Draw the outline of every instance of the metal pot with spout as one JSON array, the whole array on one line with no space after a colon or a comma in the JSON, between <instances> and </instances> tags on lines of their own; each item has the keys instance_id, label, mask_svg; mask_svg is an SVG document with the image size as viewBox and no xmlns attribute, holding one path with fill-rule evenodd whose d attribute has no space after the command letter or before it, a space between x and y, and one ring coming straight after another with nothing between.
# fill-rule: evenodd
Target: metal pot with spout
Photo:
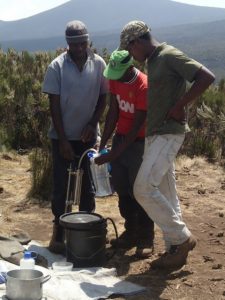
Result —
<instances>
[{"instance_id":1,"label":"metal pot with spout","mask_svg":"<svg viewBox=\"0 0 225 300\"><path fill-rule=\"evenodd\" d=\"M29 269L18 269L16 270L12 270L8 272L7 271L6 292L7 299L12 300L41 300L43 295L42 284L49 280L51 276L50 275L44 276L42 272L37 270Z\"/></svg>"}]
</instances>

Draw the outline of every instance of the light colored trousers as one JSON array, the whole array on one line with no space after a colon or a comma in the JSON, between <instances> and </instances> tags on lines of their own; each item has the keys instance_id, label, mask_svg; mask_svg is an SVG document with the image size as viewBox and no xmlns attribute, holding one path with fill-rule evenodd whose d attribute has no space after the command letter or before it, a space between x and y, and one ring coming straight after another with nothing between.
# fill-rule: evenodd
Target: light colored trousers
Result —
<instances>
[{"instance_id":1,"label":"light colored trousers","mask_svg":"<svg viewBox=\"0 0 225 300\"><path fill-rule=\"evenodd\" d=\"M145 148L142 163L135 181L134 188L134 196L149 216L161 229L167 250L169 249L171 245L178 245L184 242L189 238L191 234L182 219L181 211L176 189L175 172L174 161L179 150L184 140L184 134L167 134L163 135L158 135L147 137L145 141Z\"/></svg>"}]
</instances>

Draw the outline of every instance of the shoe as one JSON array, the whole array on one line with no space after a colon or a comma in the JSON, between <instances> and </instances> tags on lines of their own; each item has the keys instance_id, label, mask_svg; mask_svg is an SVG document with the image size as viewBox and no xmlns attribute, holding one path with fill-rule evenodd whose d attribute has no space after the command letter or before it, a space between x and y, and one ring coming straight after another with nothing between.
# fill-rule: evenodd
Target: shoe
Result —
<instances>
[{"instance_id":1,"label":"shoe","mask_svg":"<svg viewBox=\"0 0 225 300\"><path fill-rule=\"evenodd\" d=\"M48 247L49 251L56 254L64 254L66 249L64 242L60 242L54 241L54 242L51 240Z\"/></svg>"},{"instance_id":2,"label":"shoe","mask_svg":"<svg viewBox=\"0 0 225 300\"><path fill-rule=\"evenodd\" d=\"M135 246L136 244L137 238L135 232L136 231L126 230L125 230L119 237L118 239L114 239L110 240L110 244L114 247L116 247L124 249L128 249Z\"/></svg>"},{"instance_id":3,"label":"shoe","mask_svg":"<svg viewBox=\"0 0 225 300\"><path fill-rule=\"evenodd\" d=\"M58 224L54 224L53 227L53 232L52 237L49 244L48 249L52 252L56 254L64 254L65 252L64 234L64 230L63 227Z\"/></svg>"},{"instance_id":4,"label":"shoe","mask_svg":"<svg viewBox=\"0 0 225 300\"><path fill-rule=\"evenodd\" d=\"M186 264L186 262L188 255L189 251L191 251L195 248L197 241L192 235L188 240L183 243L179 245L175 245L171 246L169 252L166 252L161 256L157 259L151 262L150 264L152 269L165 269L165 270L169 269L173 269L175 270L180 268Z\"/></svg>"},{"instance_id":5,"label":"shoe","mask_svg":"<svg viewBox=\"0 0 225 300\"><path fill-rule=\"evenodd\" d=\"M136 249L136 253L135 253L138 258L143 259L148 258L152 256L154 252L154 226L149 227L144 227L145 229L144 231L143 228L139 227L137 234L138 237L136 241L137 248ZM148 230L145 228L149 228Z\"/></svg>"},{"instance_id":6,"label":"shoe","mask_svg":"<svg viewBox=\"0 0 225 300\"><path fill-rule=\"evenodd\" d=\"M135 257L142 258L149 258L154 252L154 247L152 239L151 241L147 240L143 240L139 242L138 243L135 254L137 256Z\"/></svg>"}]
</instances>

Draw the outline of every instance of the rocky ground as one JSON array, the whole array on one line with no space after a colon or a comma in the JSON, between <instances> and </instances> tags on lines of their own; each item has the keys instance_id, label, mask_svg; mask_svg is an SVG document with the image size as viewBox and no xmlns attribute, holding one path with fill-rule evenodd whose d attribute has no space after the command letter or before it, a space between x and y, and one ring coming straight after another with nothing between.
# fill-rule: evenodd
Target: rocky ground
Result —
<instances>
[{"instance_id":1,"label":"rocky ground","mask_svg":"<svg viewBox=\"0 0 225 300\"><path fill-rule=\"evenodd\" d=\"M117 300L127 299L132 300L169 299L180 300L205 299L210 300L225 299L225 174L223 169L215 164L210 164L202 158L191 159L181 156L176 162L177 176L177 183L184 219L193 233L197 238L198 242L197 246L188 259L188 264L178 271L169 274L153 270L149 266L150 259L140 260L135 257L135 247L125 252L121 250L108 262L106 267L116 267L119 277L144 286L148 289L146 293L125 298L117 296ZM27 155L21 156L11 154L0 154L0 234L7 236L22 231L28 232L33 239L47 245L51 234L52 218L49 204L40 204L33 199L27 199L27 193L30 188L31 178L29 161ZM120 234L123 230L123 221L119 214L117 204L117 197L116 195L106 198L98 198L96 212L105 217L112 217ZM164 251L160 230L156 227L155 253L153 258L157 257L157 253ZM109 240L114 236L113 227L108 223Z\"/></svg>"}]
</instances>

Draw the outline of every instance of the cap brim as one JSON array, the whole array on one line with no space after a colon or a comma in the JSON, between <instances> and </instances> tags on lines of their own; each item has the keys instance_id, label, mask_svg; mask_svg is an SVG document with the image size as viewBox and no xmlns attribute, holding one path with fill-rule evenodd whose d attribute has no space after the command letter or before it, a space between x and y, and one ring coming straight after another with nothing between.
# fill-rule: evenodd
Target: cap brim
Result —
<instances>
[{"instance_id":1,"label":"cap brim","mask_svg":"<svg viewBox=\"0 0 225 300\"><path fill-rule=\"evenodd\" d=\"M114 80L118 80L123 76L126 71L126 69L124 70L116 71L118 70L113 70L109 67L107 66L104 71L103 73L104 77L108 78L106 79Z\"/></svg>"},{"instance_id":2,"label":"cap brim","mask_svg":"<svg viewBox=\"0 0 225 300\"><path fill-rule=\"evenodd\" d=\"M103 74L107 79L116 80L120 79L126 71L127 70L120 71L116 71L106 67L103 73Z\"/></svg>"},{"instance_id":3,"label":"cap brim","mask_svg":"<svg viewBox=\"0 0 225 300\"><path fill-rule=\"evenodd\" d=\"M131 59L129 63L126 66L126 68L120 69L121 70L111 68L109 64L106 67L103 73L104 76L108 79L115 80L119 80L125 73L129 67L133 64L133 60Z\"/></svg>"}]
</instances>

